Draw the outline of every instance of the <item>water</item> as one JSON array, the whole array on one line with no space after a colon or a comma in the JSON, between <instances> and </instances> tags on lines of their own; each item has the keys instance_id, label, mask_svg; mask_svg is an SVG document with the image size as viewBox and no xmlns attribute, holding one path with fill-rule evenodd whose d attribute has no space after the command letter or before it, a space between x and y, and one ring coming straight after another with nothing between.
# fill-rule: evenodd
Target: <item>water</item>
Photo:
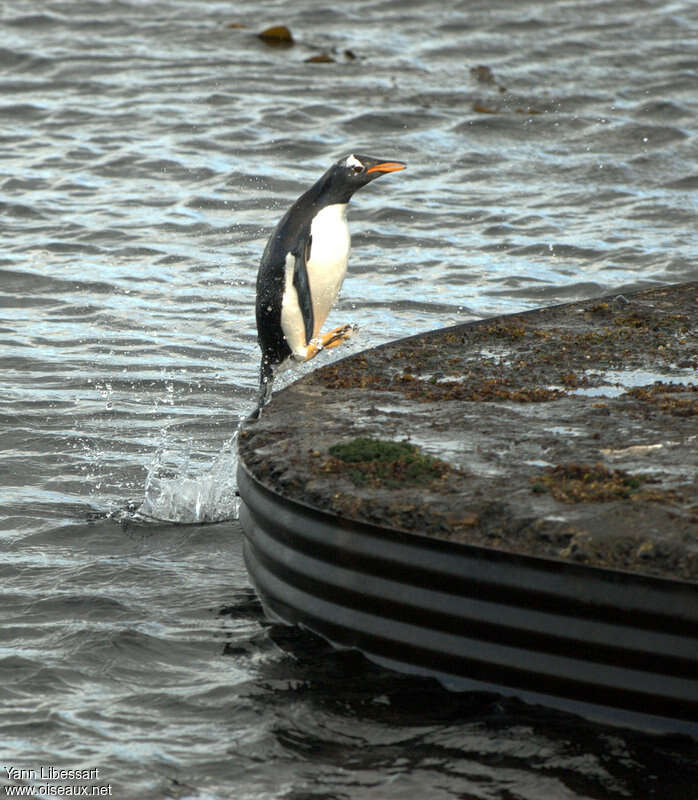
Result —
<instances>
[{"instance_id":1,"label":"water","mask_svg":"<svg viewBox=\"0 0 698 800\"><path fill-rule=\"evenodd\" d=\"M41 786L42 780L10 778L5 768L99 768L95 782L127 798L391 798L688 798L696 790L698 745L611 729L496 698L449 695L430 684L378 671L352 654L333 654L310 636L265 625L243 568L235 491L235 430L252 405L258 366L253 310L256 267L269 231L287 205L335 159L351 151L408 161L408 171L383 178L357 195L349 212L354 248L342 297L327 325L357 322L361 331L347 347L321 356L326 359L440 325L656 283L696 279L698 9L693 2L462 3L351 0L336 7L311 3L110 2L12 0L0 6L0 366L0 431L3 453L0 475L0 793L11 785ZM298 43L291 49L269 48L253 34L277 21L289 24ZM304 63L319 51L333 54L335 64Z\"/></svg>"}]
</instances>

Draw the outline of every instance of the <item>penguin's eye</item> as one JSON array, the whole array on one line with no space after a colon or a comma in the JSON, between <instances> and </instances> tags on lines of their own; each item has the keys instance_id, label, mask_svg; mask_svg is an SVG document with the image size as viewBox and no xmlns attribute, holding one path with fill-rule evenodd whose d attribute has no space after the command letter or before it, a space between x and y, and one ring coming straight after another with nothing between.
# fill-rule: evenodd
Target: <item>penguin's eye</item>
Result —
<instances>
[{"instance_id":1,"label":"penguin's eye","mask_svg":"<svg viewBox=\"0 0 698 800\"><path fill-rule=\"evenodd\" d=\"M356 164L351 167L351 170L352 174L356 175L362 173L364 170L364 166L359 164Z\"/></svg>"}]
</instances>

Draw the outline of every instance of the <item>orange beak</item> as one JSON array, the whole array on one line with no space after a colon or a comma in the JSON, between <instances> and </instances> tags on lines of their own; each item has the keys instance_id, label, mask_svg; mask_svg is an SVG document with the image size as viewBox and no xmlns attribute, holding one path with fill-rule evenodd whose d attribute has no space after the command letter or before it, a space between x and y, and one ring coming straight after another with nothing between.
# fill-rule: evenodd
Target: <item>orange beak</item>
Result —
<instances>
[{"instance_id":1,"label":"orange beak","mask_svg":"<svg viewBox=\"0 0 698 800\"><path fill-rule=\"evenodd\" d=\"M367 173L378 172L382 172L386 173L391 172L398 171L402 170L406 168L406 164L399 162L385 162L378 164L371 167L366 170Z\"/></svg>"}]
</instances>

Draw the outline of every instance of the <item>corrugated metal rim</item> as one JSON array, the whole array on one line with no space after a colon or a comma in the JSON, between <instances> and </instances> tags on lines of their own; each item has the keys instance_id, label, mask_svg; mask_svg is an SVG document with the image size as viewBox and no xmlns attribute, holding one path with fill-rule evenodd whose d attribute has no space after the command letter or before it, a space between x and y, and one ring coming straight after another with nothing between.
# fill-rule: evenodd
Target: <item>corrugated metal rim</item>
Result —
<instances>
[{"instance_id":1,"label":"corrugated metal rim","mask_svg":"<svg viewBox=\"0 0 698 800\"><path fill-rule=\"evenodd\" d=\"M356 647L374 659L408 672L434 675L452 688L456 685L493 690L645 728L682 731L698 738L698 587L693 584L490 550L349 521L281 497L255 480L241 462L237 481L243 502L241 520L246 537L245 555L249 573L267 609L286 622L303 625L342 646Z\"/></svg>"}]
</instances>

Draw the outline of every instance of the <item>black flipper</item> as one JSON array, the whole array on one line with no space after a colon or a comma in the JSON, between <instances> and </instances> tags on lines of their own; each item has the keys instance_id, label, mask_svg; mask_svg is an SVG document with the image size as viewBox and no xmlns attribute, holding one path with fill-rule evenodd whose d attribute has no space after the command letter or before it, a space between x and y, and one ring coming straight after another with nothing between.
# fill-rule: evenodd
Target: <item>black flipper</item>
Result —
<instances>
[{"instance_id":1,"label":"black flipper","mask_svg":"<svg viewBox=\"0 0 698 800\"><path fill-rule=\"evenodd\" d=\"M297 293L299 306L303 317L306 340L306 345L310 343L314 330L314 318L310 285L307 270L307 263L309 259L312 245L312 236L308 231L300 237L299 244L293 254L295 258L293 285Z\"/></svg>"}]
</instances>

